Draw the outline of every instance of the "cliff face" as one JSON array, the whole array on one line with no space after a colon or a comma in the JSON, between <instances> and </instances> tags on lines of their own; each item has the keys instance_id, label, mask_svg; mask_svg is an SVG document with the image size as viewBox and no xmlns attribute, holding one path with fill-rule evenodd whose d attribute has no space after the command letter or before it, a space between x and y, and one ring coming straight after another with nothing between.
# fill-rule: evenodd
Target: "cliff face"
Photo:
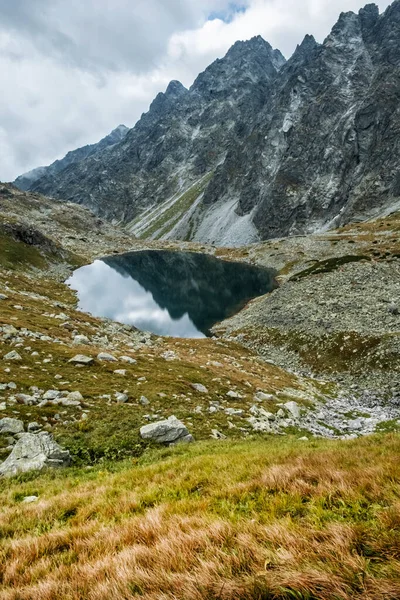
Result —
<instances>
[{"instance_id":1,"label":"cliff face","mask_svg":"<svg viewBox=\"0 0 400 600\"><path fill-rule=\"evenodd\" d=\"M30 189L63 199L87 205L103 216L125 223L137 236L185 239L229 245L329 228L356 218L364 218L400 204L400 76L400 0L396 0L381 16L376 5L369 4L357 14L344 12L322 45L308 35L288 61L260 37L236 43L222 60L217 60L200 75L188 91L178 82L171 82L165 93L157 96L149 110L119 144L68 166L55 175L44 175L34 182Z\"/></svg>"}]
</instances>

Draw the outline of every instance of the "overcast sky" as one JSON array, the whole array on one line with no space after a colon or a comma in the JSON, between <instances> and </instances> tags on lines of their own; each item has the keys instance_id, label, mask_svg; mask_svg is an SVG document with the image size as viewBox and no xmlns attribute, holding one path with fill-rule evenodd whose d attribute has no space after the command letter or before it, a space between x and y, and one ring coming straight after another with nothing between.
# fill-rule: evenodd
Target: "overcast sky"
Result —
<instances>
[{"instance_id":1,"label":"overcast sky","mask_svg":"<svg viewBox=\"0 0 400 600\"><path fill-rule=\"evenodd\" d=\"M366 3L361 0L246 0L235 2L227 0L0 0L0 71L1 83L0 106L0 181L12 180L21 173L60 158L69 150L97 141L122 122L131 128L157 93L164 90L170 80L177 79L189 86L199 72L217 57L221 57L236 40L245 40L259 33L288 58L306 33L313 34L319 42L324 39L342 11L356 11ZM390 1L378 0L381 11L389 5Z\"/></svg>"}]
</instances>

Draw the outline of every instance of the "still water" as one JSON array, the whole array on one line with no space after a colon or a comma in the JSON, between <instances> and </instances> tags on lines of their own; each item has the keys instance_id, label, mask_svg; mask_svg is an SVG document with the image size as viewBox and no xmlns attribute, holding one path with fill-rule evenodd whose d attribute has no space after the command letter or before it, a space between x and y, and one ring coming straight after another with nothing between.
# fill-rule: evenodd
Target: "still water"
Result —
<instances>
[{"instance_id":1,"label":"still water","mask_svg":"<svg viewBox=\"0 0 400 600\"><path fill-rule=\"evenodd\" d=\"M80 309L96 316L109 318L122 323L133 325L139 329L166 336L196 338L208 336L213 325L239 311L251 299L269 292L276 287L273 270L248 265L223 261L207 255L188 252L164 251L142 251L108 257L76 270L67 282L78 294Z\"/></svg>"}]
</instances>

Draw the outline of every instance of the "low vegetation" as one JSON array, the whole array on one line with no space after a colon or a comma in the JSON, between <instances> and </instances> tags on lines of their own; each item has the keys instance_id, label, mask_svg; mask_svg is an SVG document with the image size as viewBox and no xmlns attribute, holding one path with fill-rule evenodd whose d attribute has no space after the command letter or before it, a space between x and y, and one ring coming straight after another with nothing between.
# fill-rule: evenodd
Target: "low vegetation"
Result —
<instances>
[{"instance_id":1,"label":"low vegetation","mask_svg":"<svg viewBox=\"0 0 400 600\"><path fill-rule=\"evenodd\" d=\"M400 597L400 531L399 464L400 436L393 434L343 442L314 441L306 443L293 439L270 438L256 441L203 443L152 452L133 462L105 464L95 468L26 476L1 484L1 502L0 597L5 600L77 600L82 598L124 600L130 598L204 600L258 600L325 599L395 600ZM38 497L37 503L25 504L21 499L32 494Z\"/></svg>"}]
</instances>

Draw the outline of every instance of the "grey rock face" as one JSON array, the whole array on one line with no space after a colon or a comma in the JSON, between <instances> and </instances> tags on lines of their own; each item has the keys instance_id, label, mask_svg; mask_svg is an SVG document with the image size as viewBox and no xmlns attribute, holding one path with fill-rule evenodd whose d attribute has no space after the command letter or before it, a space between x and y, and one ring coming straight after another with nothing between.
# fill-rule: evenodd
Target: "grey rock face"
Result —
<instances>
[{"instance_id":1,"label":"grey rock face","mask_svg":"<svg viewBox=\"0 0 400 600\"><path fill-rule=\"evenodd\" d=\"M181 442L189 442L193 441L193 437L189 433L185 425L174 416L172 416L165 420L161 421L141 427L140 432L141 437L146 440L150 440L162 444L171 444Z\"/></svg>"},{"instance_id":2,"label":"grey rock face","mask_svg":"<svg viewBox=\"0 0 400 600\"><path fill-rule=\"evenodd\" d=\"M57 174L70 166L113 146L124 138L129 130L125 125L120 125L99 142L95 144L88 145L70 152L61 160L57 160L47 167L39 167L31 171L20 176L13 182L15 186L24 191L31 189L34 184L40 179L46 179L56 176Z\"/></svg>"},{"instance_id":3,"label":"grey rock face","mask_svg":"<svg viewBox=\"0 0 400 600\"><path fill-rule=\"evenodd\" d=\"M10 434L15 435L24 432L24 426L22 421L14 418L5 417L0 420L0 434Z\"/></svg>"},{"instance_id":4,"label":"grey rock face","mask_svg":"<svg viewBox=\"0 0 400 600\"><path fill-rule=\"evenodd\" d=\"M12 476L21 472L25 472L33 470L40 470L46 467L61 467L68 466L70 462L70 456L68 451L61 448L53 439L50 434L44 432L37 434L27 433L21 434L11 453L5 461L0 466L0 475L7 476Z\"/></svg>"},{"instance_id":5,"label":"grey rock face","mask_svg":"<svg viewBox=\"0 0 400 600\"><path fill-rule=\"evenodd\" d=\"M178 82L171 82L165 94L158 94L149 110L119 143L64 168L54 177L47 175L36 180L30 189L89 206L99 214L122 221L138 236L185 239L232 245L333 227L357 218L363 218L400 205L400 121L398 107L400 88L400 0L396 0L381 16L376 5L368 5L358 13L343 13L322 45L307 35L288 62L261 37L235 44L223 59L216 61L200 75L188 91Z\"/></svg>"}]
</instances>

